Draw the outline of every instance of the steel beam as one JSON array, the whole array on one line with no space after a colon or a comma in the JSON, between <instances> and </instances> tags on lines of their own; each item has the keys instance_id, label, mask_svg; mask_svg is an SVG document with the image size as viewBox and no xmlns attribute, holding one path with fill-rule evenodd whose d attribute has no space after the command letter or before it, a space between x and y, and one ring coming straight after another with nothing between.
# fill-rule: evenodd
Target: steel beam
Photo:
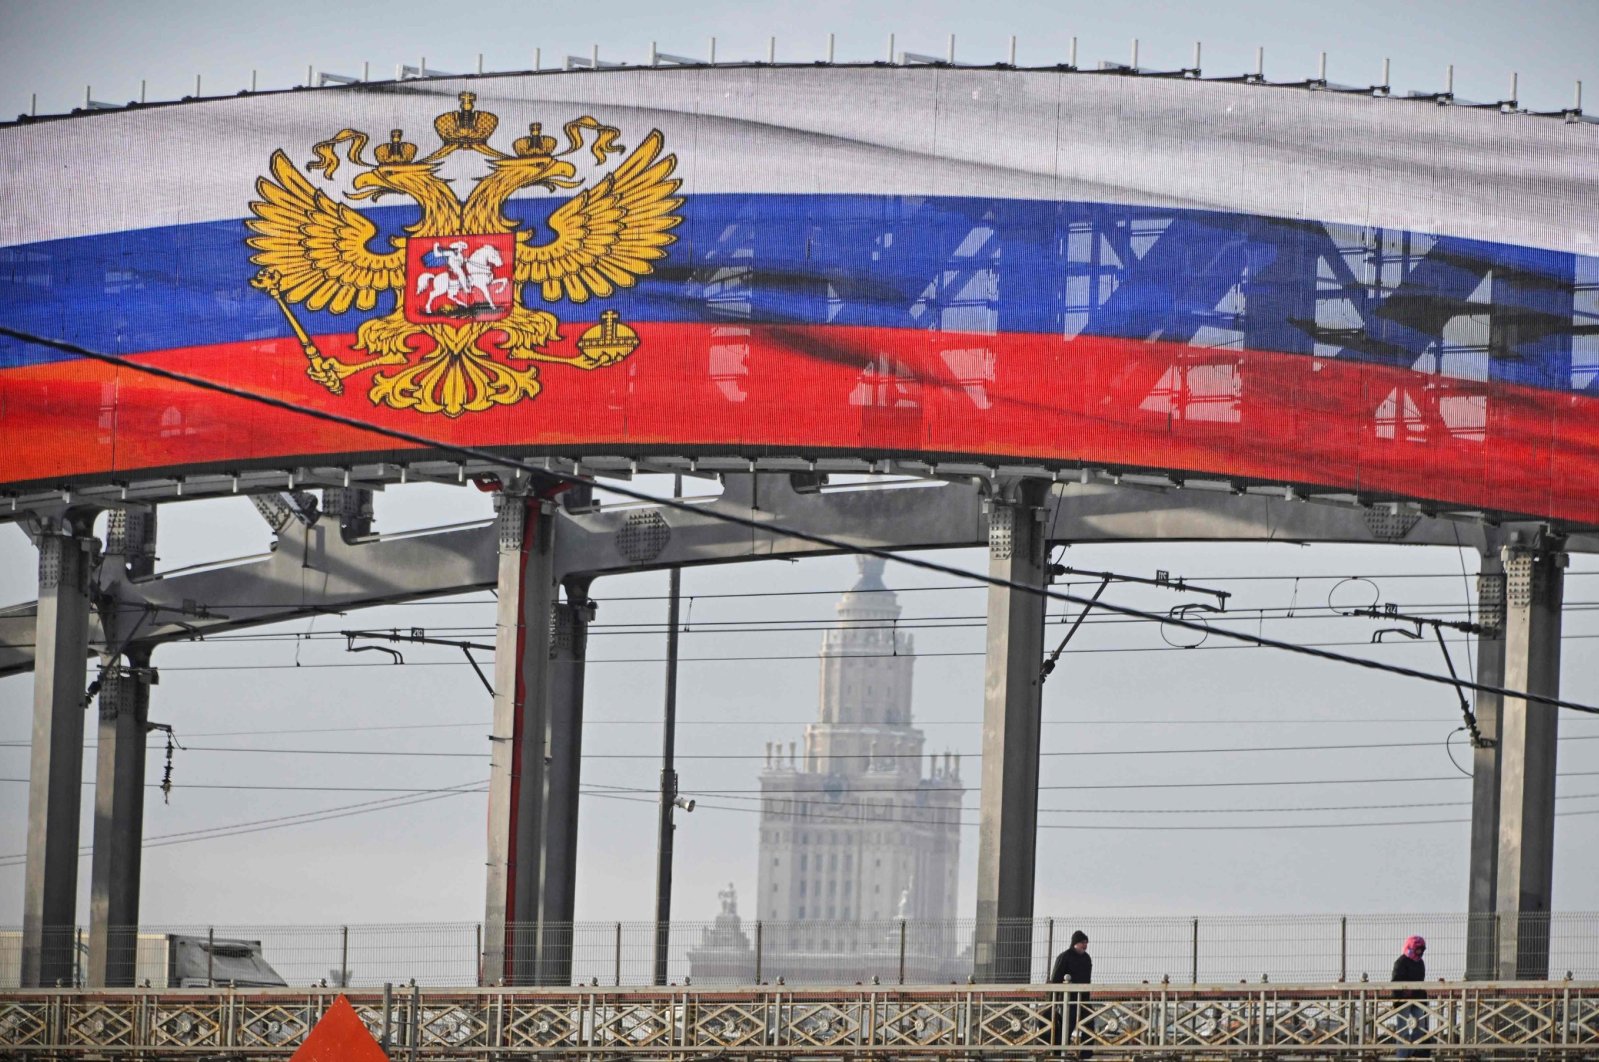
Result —
<instances>
[{"instance_id":1,"label":"steel beam","mask_svg":"<svg viewBox=\"0 0 1599 1062\"><path fill-rule=\"evenodd\" d=\"M74 520L38 534L39 586L35 643L36 660L30 764L27 847L24 893L21 983L28 988L75 982L75 938L86 679L91 600L90 579L96 545L85 520Z\"/></svg>"},{"instance_id":2,"label":"steel beam","mask_svg":"<svg viewBox=\"0 0 1599 1062\"><path fill-rule=\"evenodd\" d=\"M404 534L353 544L344 541L338 528L325 521L309 527L293 520L275 539L273 551L229 565L162 577L139 578L131 554L128 565L103 565L99 589L117 600L122 630L108 636L157 644L363 607L403 602L494 587L496 572L493 526L449 528L422 534ZM0 676L31 669L35 605L26 604L0 611ZM93 616L85 656L109 641L99 616Z\"/></svg>"},{"instance_id":3,"label":"steel beam","mask_svg":"<svg viewBox=\"0 0 1599 1062\"><path fill-rule=\"evenodd\" d=\"M987 481L932 481L926 486L841 491L795 490L789 476L725 474L723 495L691 512L664 508L626 507L563 516L572 526L559 542L558 570L592 575L837 552L778 530L788 528L842 538L852 543L895 549L977 547L986 544L987 524L982 508ZM1406 513L1228 493L1075 483L1054 483L1045 502L1051 537L1062 542L1184 541L1331 542L1407 545L1479 546L1486 541L1482 525ZM715 519L718 509L771 522L773 530L754 530Z\"/></svg>"},{"instance_id":4,"label":"steel beam","mask_svg":"<svg viewBox=\"0 0 1599 1062\"><path fill-rule=\"evenodd\" d=\"M1045 599L1039 594L992 586L988 593L987 642L976 902L977 929L974 954L976 977L982 984L1030 981L1035 874ZM991 501L989 515L989 574L1028 587L1044 588L1047 580L1047 550L1043 486L1022 480Z\"/></svg>"},{"instance_id":5,"label":"steel beam","mask_svg":"<svg viewBox=\"0 0 1599 1062\"><path fill-rule=\"evenodd\" d=\"M536 983L538 898L541 868L552 618L556 597L553 533L555 522L553 504L537 497L508 492L498 495L498 577L491 769L489 789L487 890L485 911L483 980L491 984L526 985Z\"/></svg>"},{"instance_id":6,"label":"steel beam","mask_svg":"<svg viewBox=\"0 0 1599 1062\"><path fill-rule=\"evenodd\" d=\"M550 684L545 819L539 893L538 970L540 985L571 985L572 930L575 914L585 664L588 627L594 615L594 606L587 598L588 580L574 580L565 584L566 601L556 607L550 654Z\"/></svg>"},{"instance_id":7,"label":"steel beam","mask_svg":"<svg viewBox=\"0 0 1599 1062\"><path fill-rule=\"evenodd\" d=\"M1474 713L1483 742L1473 749L1473 792L1469 860L1468 925L1465 977L1472 980L1492 980L1497 976L1495 915L1497 906L1498 860L1500 839L1501 733L1502 698L1498 693L1476 692ZM1477 637L1476 682L1487 686L1504 687L1505 676L1505 575L1502 557L1495 551L1482 554L1478 583L1478 623L1487 630Z\"/></svg>"},{"instance_id":8,"label":"steel beam","mask_svg":"<svg viewBox=\"0 0 1599 1062\"><path fill-rule=\"evenodd\" d=\"M325 520L311 527L289 520L270 554L203 571L147 579L119 569L102 576L102 587L136 618L138 640L155 644L357 608L453 594L496 586L495 527L453 528L350 542ZM780 531L756 532L715 519L715 510L768 519L774 524L892 550L983 546L987 534L979 487L968 481L875 490L795 491L788 474L728 474L722 496L688 511L633 506L558 515L562 527L556 569L560 575L613 573L836 552ZM1057 540L1074 542L1171 541L1337 542L1488 547L1484 525L1410 513L1247 495L1126 485L1062 483L1054 485L1048 524ZM0 676L32 668L36 603L0 609ZM1599 539L1571 537L1566 550L1599 553ZM105 643L97 619L91 619L91 645Z\"/></svg>"},{"instance_id":9,"label":"steel beam","mask_svg":"<svg viewBox=\"0 0 1599 1062\"><path fill-rule=\"evenodd\" d=\"M135 983L146 765L150 676L148 648L130 649L126 668L114 658L104 664L100 681L88 952L86 981L90 987L132 987Z\"/></svg>"},{"instance_id":10,"label":"steel beam","mask_svg":"<svg viewBox=\"0 0 1599 1062\"><path fill-rule=\"evenodd\" d=\"M1552 896L1558 709L1516 697L1505 697L1500 722L1500 834L1496 895L1499 946L1497 957L1499 979L1545 979L1549 973L1549 918ZM1553 697L1558 697L1564 568L1568 559L1557 541L1506 546L1501 553L1506 574L1505 687Z\"/></svg>"}]
</instances>

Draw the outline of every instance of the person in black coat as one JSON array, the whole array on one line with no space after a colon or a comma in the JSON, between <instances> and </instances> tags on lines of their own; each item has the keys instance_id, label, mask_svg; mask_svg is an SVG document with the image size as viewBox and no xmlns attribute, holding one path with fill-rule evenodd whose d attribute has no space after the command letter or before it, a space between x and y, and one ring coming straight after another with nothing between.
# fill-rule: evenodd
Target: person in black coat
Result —
<instances>
[{"instance_id":1,"label":"person in black coat","mask_svg":"<svg viewBox=\"0 0 1599 1062\"><path fill-rule=\"evenodd\" d=\"M1396 983L1425 981L1426 969L1423 956L1426 948L1425 940L1420 935L1411 935L1405 942L1402 953L1394 962L1391 980ZM1428 1030L1425 1007L1418 1003L1410 1003L1399 1008L1397 1033L1401 1040L1411 1043L1423 1038ZM1425 1057L1430 1053L1424 1048L1405 1047L1395 1052L1399 1058ZM1424 999L1426 992L1419 990L1395 991L1395 999Z\"/></svg>"},{"instance_id":2,"label":"person in black coat","mask_svg":"<svg viewBox=\"0 0 1599 1062\"><path fill-rule=\"evenodd\" d=\"M1079 930L1072 934L1070 947L1056 958L1049 979L1051 983L1085 985L1092 983L1092 959L1087 950L1089 939L1083 931ZM1056 1046L1065 1046L1078 1026L1083 1002L1078 993L1068 991L1064 1009L1065 1024L1062 1030L1060 1007L1056 1008L1052 1018L1052 1040ZM1092 1030L1092 1019L1082 1022L1085 1031ZM1091 1058L1091 1051L1083 1050L1078 1057Z\"/></svg>"}]
</instances>

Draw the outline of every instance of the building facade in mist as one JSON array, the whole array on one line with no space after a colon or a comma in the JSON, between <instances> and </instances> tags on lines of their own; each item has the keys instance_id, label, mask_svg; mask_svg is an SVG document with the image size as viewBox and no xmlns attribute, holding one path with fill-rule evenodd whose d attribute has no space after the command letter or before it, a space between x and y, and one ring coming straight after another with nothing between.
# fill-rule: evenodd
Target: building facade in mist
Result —
<instances>
[{"instance_id":1,"label":"building facade in mist","mask_svg":"<svg viewBox=\"0 0 1599 1062\"><path fill-rule=\"evenodd\" d=\"M743 917L761 922L762 980L864 980L897 976L903 935L908 979L939 982L954 975L962 791L958 756L927 754L924 733L913 725L913 637L897 629L901 611L896 595L882 583L883 560L863 556L858 581L838 600L838 625L823 635L818 720L806 727L802 741L769 743L761 777L762 815L756 892ZM725 951L737 942L727 924L690 954L696 979L726 975L739 965ZM724 897L722 923L730 911Z\"/></svg>"}]
</instances>

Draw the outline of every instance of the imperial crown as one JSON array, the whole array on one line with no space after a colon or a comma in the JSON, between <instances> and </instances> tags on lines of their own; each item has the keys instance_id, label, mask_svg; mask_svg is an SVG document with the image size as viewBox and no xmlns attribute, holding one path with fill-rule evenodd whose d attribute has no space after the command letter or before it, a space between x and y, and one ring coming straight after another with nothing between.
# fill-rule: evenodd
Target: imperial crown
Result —
<instances>
[{"instance_id":1,"label":"imperial crown","mask_svg":"<svg viewBox=\"0 0 1599 1062\"><path fill-rule=\"evenodd\" d=\"M475 110L476 93L463 92L459 94L459 110L439 115L434 122L435 130L444 145L476 148L484 146L496 129L499 121L498 116L490 112Z\"/></svg>"}]
</instances>

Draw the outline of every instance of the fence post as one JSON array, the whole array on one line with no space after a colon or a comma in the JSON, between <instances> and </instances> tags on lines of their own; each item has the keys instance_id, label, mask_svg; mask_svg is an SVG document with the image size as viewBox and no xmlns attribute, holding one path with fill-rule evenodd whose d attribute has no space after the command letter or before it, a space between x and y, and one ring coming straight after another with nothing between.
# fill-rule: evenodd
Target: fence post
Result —
<instances>
[{"instance_id":1,"label":"fence post","mask_svg":"<svg viewBox=\"0 0 1599 1062\"><path fill-rule=\"evenodd\" d=\"M83 930L80 925L75 932L76 937L73 958L73 987L77 988L85 985L85 979L83 975L82 960L84 952L83 937Z\"/></svg>"},{"instance_id":2,"label":"fence post","mask_svg":"<svg viewBox=\"0 0 1599 1062\"><path fill-rule=\"evenodd\" d=\"M409 1027L409 1062L416 1062L418 1055L422 1033L422 1028L420 1003L421 987L413 982L412 987L412 997Z\"/></svg>"},{"instance_id":3,"label":"fence post","mask_svg":"<svg viewBox=\"0 0 1599 1062\"><path fill-rule=\"evenodd\" d=\"M622 954L622 924L618 921L615 925L614 970L614 984L619 987L622 982L621 978Z\"/></svg>"},{"instance_id":4,"label":"fence post","mask_svg":"<svg viewBox=\"0 0 1599 1062\"><path fill-rule=\"evenodd\" d=\"M899 919L899 948L898 981L900 985L905 984L907 923L905 919Z\"/></svg>"},{"instance_id":5,"label":"fence post","mask_svg":"<svg viewBox=\"0 0 1599 1062\"><path fill-rule=\"evenodd\" d=\"M757 985L761 983L762 977L763 945L763 923L760 919L756 921L755 928L755 961L754 980Z\"/></svg>"},{"instance_id":6,"label":"fence post","mask_svg":"<svg viewBox=\"0 0 1599 1062\"><path fill-rule=\"evenodd\" d=\"M214 988L214 927L208 927L207 936L207 988Z\"/></svg>"},{"instance_id":7,"label":"fence post","mask_svg":"<svg viewBox=\"0 0 1599 1062\"><path fill-rule=\"evenodd\" d=\"M391 1039L393 1008L393 987L392 982L385 982L383 986L382 1022L380 1046L385 1055L389 1054Z\"/></svg>"},{"instance_id":8,"label":"fence post","mask_svg":"<svg viewBox=\"0 0 1599 1062\"><path fill-rule=\"evenodd\" d=\"M476 983L478 987L483 987L483 964L482 957L483 953L482 940L483 927L481 922L474 925L474 965L477 971Z\"/></svg>"},{"instance_id":9,"label":"fence post","mask_svg":"<svg viewBox=\"0 0 1599 1062\"><path fill-rule=\"evenodd\" d=\"M1046 951L1044 961L1044 981L1047 982L1052 971L1051 965L1054 957L1054 939L1055 921L1052 917L1047 920L1046 941Z\"/></svg>"},{"instance_id":10,"label":"fence post","mask_svg":"<svg viewBox=\"0 0 1599 1062\"><path fill-rule=\"evenodd\" d=\"M1340 916L1340 968L1339 979L1340 983L1347 981L1347 916Z\"/></svg>"},{"instance_id":11,"label":"fence post","mask_svg":"<svg viewBox=\"0 0 1599 1062\"><path fill-rule=\"evenodd\" d=\"M1199 984L1198 972L1199 968L1199 920L1197 916L1192 918L1191 941L1191 984Z\"/></svg>"},{"instance_id":12,"label":"fence post","mask_svg":"<svg viewBox=\"0 0 1599 1062\"><path fill-rule=\"evenodd\" d=\"M339 987L344 988L350 987L349 982L348 952L349 936L349 926L344 924L341 928L341 946L339 972Z\"/></svg>"}]
</instances>

